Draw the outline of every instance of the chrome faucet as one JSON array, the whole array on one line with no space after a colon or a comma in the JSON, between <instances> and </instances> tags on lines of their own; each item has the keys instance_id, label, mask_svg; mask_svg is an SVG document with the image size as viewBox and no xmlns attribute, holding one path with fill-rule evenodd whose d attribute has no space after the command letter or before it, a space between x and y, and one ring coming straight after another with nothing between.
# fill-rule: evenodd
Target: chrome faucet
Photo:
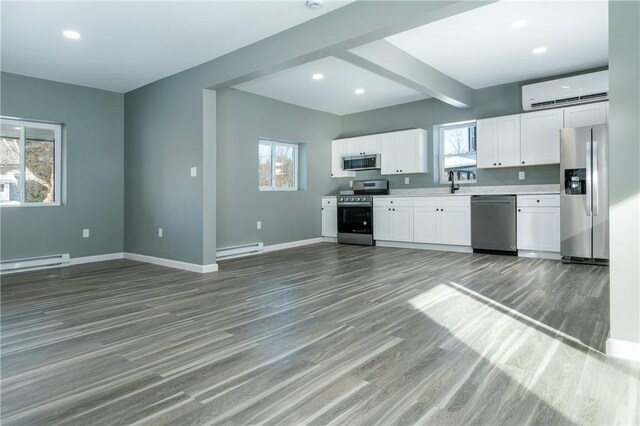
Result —
<instances>
[{"instance_id":1,"label":"chrome faucet","mask_svg":"<svg viewBox=\"0 0 640 426\"><path fill-rule=\"evenodd\" d=\"M454 179L454 175L455 177L454 171L449 171L449 179L451 183L450 192L451 194L455 194L455 191L459 190L460 188L458 184L455 184Z\"/></svg>"}]
</instances>

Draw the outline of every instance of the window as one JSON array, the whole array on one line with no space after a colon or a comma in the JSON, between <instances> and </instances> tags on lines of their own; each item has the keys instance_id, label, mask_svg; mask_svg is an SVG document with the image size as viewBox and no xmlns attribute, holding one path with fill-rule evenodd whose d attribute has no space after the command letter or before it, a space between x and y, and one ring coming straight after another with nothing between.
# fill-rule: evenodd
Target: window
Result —
<instances>
[{"instance_id":1,"label":"window","mask_svg":"<svg viewBox=\"0 0 640 426\"><path fill-rule=\"evenodd\" d=\"M298 165L299 147L295 144L261 139L259 142L259 189L262 191L294 191L298 190Z\"/></svg>"},{"instance_id":2,"label":"window","mask_svg":"<svg viewBox=\"0 0 640 426\"><path fill-rule=\"evenodd\" d=\"M450 172L454 172L454 181L464 183L475 183L477 175L476 131L476 126L475 122L468 122L449 125L443 125L439 127L441 183L450 183Z\"/></svg>"},{"instance_id":3,"label":"window","mask_svg":"<svg viewBox=\"0 0 640 426\"><path fill-rule=\"evenodd\" d=\"M57 125L0 118L0 206L39 205L60 205L61 173L60 169L61 157L61 126Z\"/></svg>"}]
</instances>

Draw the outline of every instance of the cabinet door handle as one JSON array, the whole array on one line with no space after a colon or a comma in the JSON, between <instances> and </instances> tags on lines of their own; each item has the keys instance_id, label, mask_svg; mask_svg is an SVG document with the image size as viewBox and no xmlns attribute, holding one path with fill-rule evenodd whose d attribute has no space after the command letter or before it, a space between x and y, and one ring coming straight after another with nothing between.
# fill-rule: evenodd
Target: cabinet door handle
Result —
<instances>
[{"instance_id":1,"label":"cabinet door handle","mask_svg":"<svg viewBox=\"0 0 640 426\"><path fill-rule=\"evenodd\" d=\"M525 161L522 161L522 164L525 164Z\"/></svg>"},{"instance_id":2,"label":"cabinet door handle","mask_svg":"<svg viewBox=\"0 0 640 426\"><path fill-rule=\"evenodd\" d=\"M521 209L518 209L518 212L521 212Z\"/></svg>"},{"instance_id":3,"label":"cabinet door handle","mask_svg":"<svg viewBox=\"0 0 640 426\"><path fill-rule=\"evenodd\" d=\"M391 211L391 208L387 209L390 211Z\"/></svg>"},{"instance_id":4,"label":"cabinet door handle","mask_svg":"<svg viewBox=\"0 0 640 426\"><path fill-rule=\"evenodd\" d=\"M536 200L538 204L540 201L540 200Z\"/></svg>"},{"instance_id":5,"label":"cabinet door handle","mask_svg":"<svg viewBox=\"0 0 640 426\"><path fill-rule=\"evenodd\" d=\"M436 211L439 211L439 209L436 209Z\"/></svg>"},{"instance_id":6,"label":"cabinet door handle","mask_svg":"<svg viewBox=\"0 0 640 426\"><path fill-rule=\"evenodd\" d=\"M501 165L501 163L498 163L498 165Z\"/></svg>"},{"instance_id":7,"label":"cabinet door handle","mask_svg":"<svg viewBox=\"0 0 640 426\"><path fill-rule=\"evenodd\" d=\"M444 211L444 209L439 210L442 211Z\"/></svg>"},{"instance_id":8,"label":"cabinet door handle","mask_svg":"<svg viewBox=\"0 0 640 426\"><path fill-rule=\"evenodd\" d=\"M395 207L394 209L391 210L395 211Z\"/></svg>"},{"instance_id":9,"label":"cabinet door handle","mask_svg":"<svg viewBox=\"0 0 640 426\"><path fill-rule=\"evenodd\" d=\"M495 166L498 164L494 163L492 164Z\"/></svg>"}]
</instances>

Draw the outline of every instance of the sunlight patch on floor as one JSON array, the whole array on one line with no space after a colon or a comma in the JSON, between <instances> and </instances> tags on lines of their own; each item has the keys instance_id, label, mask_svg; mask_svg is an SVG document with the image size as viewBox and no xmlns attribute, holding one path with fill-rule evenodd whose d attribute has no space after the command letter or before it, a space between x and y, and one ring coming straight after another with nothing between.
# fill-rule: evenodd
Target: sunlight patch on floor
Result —
<instances>
[{"instance_id":1,"label":"sunlight patch on floor","mask_svg":"<svg viewBox=\"0 0 640 426\"><path fill-rule=\"evenodd\" d=\"M451 333L451 338L442 343L441 347L451 350L463 350L469 348L498 369L572 422L585 423L585 406L589 406L589 420L601 424L637 424L639 419L639 369L635 365L608 358L571 338L455 283L439 285L409 300L410 304Z\"/></svg>"}]
</instances>

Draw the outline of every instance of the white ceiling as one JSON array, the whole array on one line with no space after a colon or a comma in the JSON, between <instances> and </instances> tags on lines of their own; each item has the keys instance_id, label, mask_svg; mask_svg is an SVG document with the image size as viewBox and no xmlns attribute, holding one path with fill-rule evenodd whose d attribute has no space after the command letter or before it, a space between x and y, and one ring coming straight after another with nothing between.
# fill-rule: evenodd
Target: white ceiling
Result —
<instances>
[{"instance_id":1,"label":"white ceiling","mask_svg":"<svg viewBox=\"0 0 640 426\"><path fill-rule=\"evenodd\" d=\"M324 8L316 10L307 9L305 0L271 1L59 1L3 1L1 3L1 70L7 72L120 92L126 92L215 58L341 7L350 1L325 0ZM82 33L82 40L74 41L64 38L61 33L68 28Z\"/></svg>"},{"instance_id":2,"label":"white ceiling","mask_svg":"<svg viewBox=\"0 0 640 426\"><path fill-rule=\"evenodd\" d=\"M555 75L608 64L608 3L604 1L500 1L390 37L386 40L429 65L474 89ZM511 23L519 18L529 21L526 27L517 30L511 28ZM532 49L540 46L548 47L547 53L533 56Z\"/></svg>"},{"instance_id":3,"label":"white ceiling","mask_svg":"<svg viewBox=\"0 0 640 426\"><path fill-rule=\"evenodd\" d=\"M309 108L341 115L364 111L429 98L426 95L374 73L334 57L327 57L234 86L238 89L260 95ZM311 79L314 73L321 73L325 76L323 80L318 81ZM365 93L360 95L354 93L356 88L365 89Z\"/></svg>"}]
</instances>

